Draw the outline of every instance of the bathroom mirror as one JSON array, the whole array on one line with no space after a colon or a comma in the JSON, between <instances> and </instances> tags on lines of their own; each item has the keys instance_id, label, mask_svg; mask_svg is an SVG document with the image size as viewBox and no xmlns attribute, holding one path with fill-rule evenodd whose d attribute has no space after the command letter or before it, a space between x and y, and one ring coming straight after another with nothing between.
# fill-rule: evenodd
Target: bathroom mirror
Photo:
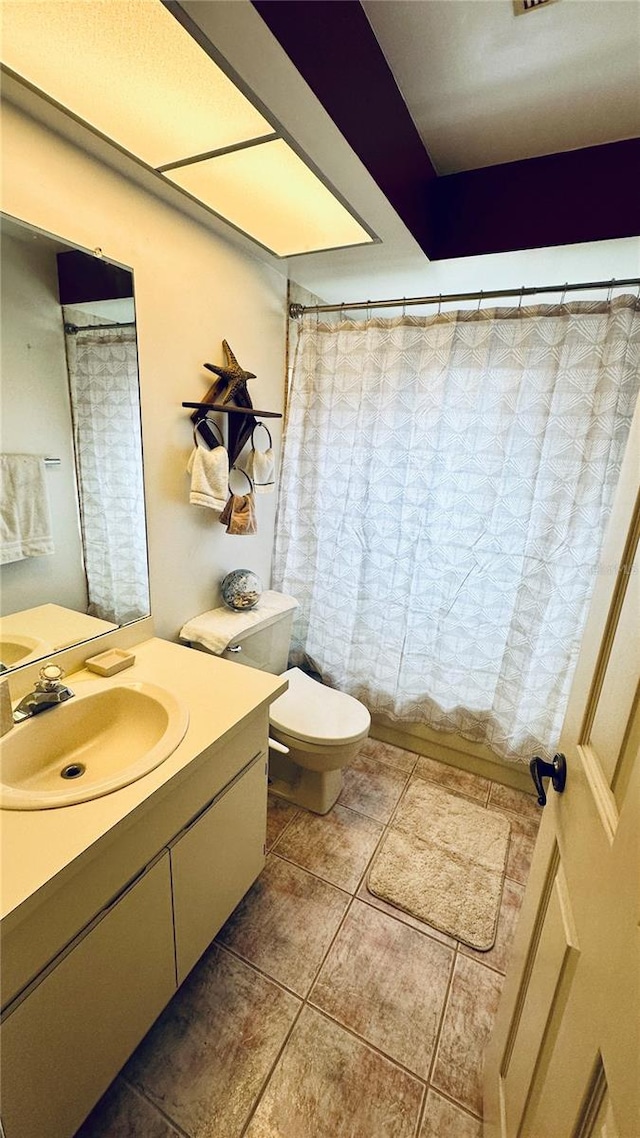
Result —
<instances>
[{"instance_id":1,"label":"bathroom mirror","mask_svg":"<svg viewBox=\"0 0 640 1138\"><path fill-rule=\"evenodd\" d=\"M149 615L149 593L133 277L130 270L26 224L0 214L1 358L0 396L2 405L0 460L2 471L0 595L0 670L6 671Z\"/></svg>"}]
</instances>

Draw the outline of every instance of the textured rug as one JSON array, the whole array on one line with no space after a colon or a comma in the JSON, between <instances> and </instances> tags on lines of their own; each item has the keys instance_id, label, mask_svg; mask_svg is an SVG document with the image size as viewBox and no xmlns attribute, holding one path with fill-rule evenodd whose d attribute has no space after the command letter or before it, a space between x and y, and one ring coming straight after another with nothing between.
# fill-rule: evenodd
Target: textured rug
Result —
<instances>
[{"instance_id":1,"label":"textured rug","mask_svg":"<svg viewBox=\"0 0 640 1138\"><path fill-rule=\"evenodd\" d=\"M409 786L397 809L393 822L372 864L368 878L368 888L375 895L473 948L487 952L494 944L502 893L510 830L508 819L454 795L417 777Z\"/></svg>"}]
</instances>

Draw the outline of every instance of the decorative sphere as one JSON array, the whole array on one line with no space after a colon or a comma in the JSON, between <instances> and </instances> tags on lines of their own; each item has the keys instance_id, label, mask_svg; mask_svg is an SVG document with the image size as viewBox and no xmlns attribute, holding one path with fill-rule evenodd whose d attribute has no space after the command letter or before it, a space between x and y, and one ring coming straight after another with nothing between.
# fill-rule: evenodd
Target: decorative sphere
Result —
<instances>
[{"instance_id":1,"label":"decorative sphere","mask_svg":"<svg viewBox=\"0 0 640 1138\"><path fill-rule=\"evenodd\" d=\"M227 574L222 581L221 586L222 598L225 605L235 611L242 611L251 609L258 603L262 590L262 584L259 577L253 571L246 569L236 569Z\"/></svg>"}]
</instances>

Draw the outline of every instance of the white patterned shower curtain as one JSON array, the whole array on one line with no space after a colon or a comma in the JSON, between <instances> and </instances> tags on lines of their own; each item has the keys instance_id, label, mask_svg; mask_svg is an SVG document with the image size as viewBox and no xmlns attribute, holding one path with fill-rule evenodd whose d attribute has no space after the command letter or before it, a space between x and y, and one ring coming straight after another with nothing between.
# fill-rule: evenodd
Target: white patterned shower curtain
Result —
<instances>
[{"instance_id":1,"label":"white patterned shower curtain","mask_svg":"<svg viewBox=\"0 0 640 1138\"><path fill-rule=\"evenodd\" d=\"M122 625L146 615L150 612L142 462L137 353L135 329L82 330L66 336L66 341L82 532L89 599L89 614Z\"/></svg>"},{"instance_id":2,"label":"white patterned shower curtain","mask_svg":"<svg viewBox=\"0 0 640 1138\"><path fill-rule=\"evenodd\" d=\"M536 751L551 754L558 740L605 527L638 390L640 359L640 305L637 298L621 297L612 302L465 311L438 316L321 323L305 317L298 339L286 425L274 562L274 586L297 597L301 605L294 629L293 663L310 658L326 680L393 720L421 723L487 744L501 757L524 762Z\"/></svg>"}]
</instances>

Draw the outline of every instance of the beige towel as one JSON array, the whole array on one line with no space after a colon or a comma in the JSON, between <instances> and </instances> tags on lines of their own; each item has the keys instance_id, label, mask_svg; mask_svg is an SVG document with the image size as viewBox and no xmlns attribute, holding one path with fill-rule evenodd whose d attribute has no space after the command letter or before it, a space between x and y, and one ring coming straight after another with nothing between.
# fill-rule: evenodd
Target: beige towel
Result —
<instances>
[{"instance_id":1,"label":"beige towel","mask_svg":"<svg viewBox=\"0 0 640 1138\"><path fill-rule=\"evenodd\" d=\"M228 454L224 446L218 446L210 451L203 446L196 445L191 453L186 470L191 474L191 484L189 500L191 504L208 507L217 511L223 511L228 492L229 466Z\"/></svg>"},{"instance_id":2,"label":"beige towel","mask_svg":"<svg viewBox=\"0 0 640 1138\"><path fill-rule=\"evenodd\" d=\"M5 564L36 556L49 555L54 553L46 478L46 468L43 456L24 454L9 454L0 456L0 564Z\"/></svg>"},{"instance_id":3,"label":"beige towel","mask_svg":"<svg viewBox=\"0 0 640 1138\"><path fill-rule=\"evenodd\" d=\"M235 535L249 535L257 533L257 523L255 511L255 501L253 491L245 495L230 494L227 502L218 520L227 527L226 532Z\"/></svg>"}]
</instances>

